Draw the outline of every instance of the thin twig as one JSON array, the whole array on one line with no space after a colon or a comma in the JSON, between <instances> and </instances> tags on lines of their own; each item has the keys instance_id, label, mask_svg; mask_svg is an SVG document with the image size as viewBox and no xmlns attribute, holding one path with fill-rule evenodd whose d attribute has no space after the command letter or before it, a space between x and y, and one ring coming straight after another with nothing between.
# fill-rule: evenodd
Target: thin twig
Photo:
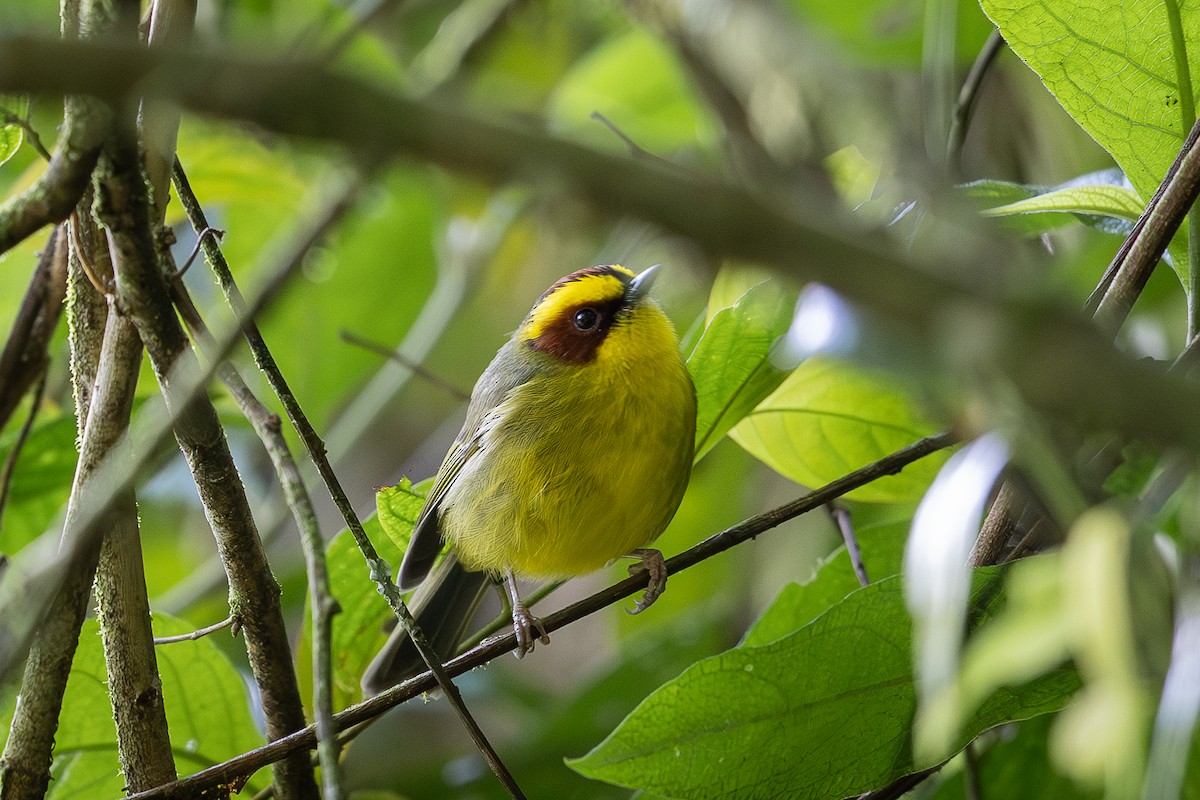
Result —
<instances>
[{"instance_id":1,"label":"thin twig","mask_svg":"<svg viewBox=\"0 0 1200 800\"><path fill-rule=\"evenodd\" d=\"M236 617L231 615L221 621L206 627L198 629L189 633L166 637L155 637L154 642L155 646L198 640L203 637L224 629L233 627L236 621ZM234 634L236 636L236 627Z\"/></svg>"},{"instance_id":2,"label":"thin twig","mask_svg":"<svg viewBox=\"0 0 1200 800\"><path fill-rule=\"evenodd\" d=\"M40 377L37 382L32 395L30 407L18 435L5 459L3 467L0 471L0 523L2 523L4 512L6 508L16 464L25 445L39 413L46 385L49 368L49 362L43 365Z\"/></svg>"},{"instance_id":3,"label":"thin twig","mask_svg":"<svg viewBox=\"0 0 1200 800\"><path fill-rule=\"evenodd\" d=\"M201 251L204 238L211 235L219 242L224 236L226 231L216 228L210 226L203 229L199 234L191 252L183 265L176 270L173 277L176 279L182 278L190 268Z\"/></svg>"},{"instance_id":4,"label":"thin twig","mask_svg":"<svg viewBox=\"0 0 1200 800\"><path fill-rule=\"evenodd\" d=\"M923 439L786 504L748 519L708 538L665 562L668 574L677 574L717 554L756 537L790 519L818 508L850 491L886 475L895 474L909 464L956 443L952 434L941 434ZM311 749L316 743L315 729L310 725L304 730L196 773L169 785L131 796L125 800L157 800L192 797L208 788L224 784L250 774L298 749ZM438 686L430 672L425 672L335 715L337 727L342 730L378 716L389 709ZM647 572L639 572L542 619L548 632L553 632L645 589ZM489 640L445 663L446 673L456 676L514 650L517 645L515 635L510 633Z\"/></svg>"},{"instance_id":5,"label":"thin twig","mask_svg":"<svg viewBox=\"0 0 1200 800\"><path fill-rule=\"evenodd\" d=\"M96 291L103 296L108 297L114 292L110 281L100 275L91 263L87 248L83 244L80 234L80 218L77 211L73 211L70 216L67 225L76 254L84 273Z\"/></svg>"},{"instance_id":6,"label":"thin twig","mask_svg":"<svg viewBox=\"0 0 1200 800\"><path fill-rule=\"evenodd\" d=\"M243 325L243 331L257 366L263 372L302 441L365 559L371 577L410 636L422 657L430 667L472 739L497 777L515 799L525 796L463 701L457 688L441 666L440 660L417 625L390 576L390 566L378 554L366 534L327 457L324 443L307 418L281 372L256 325L250 321ZM219 247L210 239L205 246L205 253L230 306L239 315L245 302ZM195 229L200 230L208 226L203 210L191 189L181 165L176 160L174 172L176 190Z\"/></svg>"},{"instance_id":7,"label":"thin twig","mask_svg":"<svg viewBox=\"0 0 1200 800\"><path fill-rule=\"evenodd\" d=\"M1004 41L998 29L994 29L990 34L964 80L955 105L948 137L947 153L949 165L956 175L961 174L961 160L963 148L977 98L984 79L990 67L1003 46Z\"/></svg>"},{"instance_id":8,"label":"thin twig","mask_svg":"<svg viewBox=\"0 0 1200 800\"><path fill-rule=\"evenodd\" d=\"M347 343L353 344L395 361L444 391L457 400L466 401L470 399L470 393L428 369L399 352L393 349L343 329L340 333L340 338Z\"/></svg>"},{"instance_id":9,"label":"thin twig","mask_svg":"<svg viewBox=\"0 0 1200 800\"><path fill-rule=\"evenodd\" d=\"M635 159L647 160L669 169L688 171L684 167L643 148L606 116L600 112L595 110L590 113L590 118L601 123L611 131L626 147L631 157Z\"/></svg>"}]
</instances>

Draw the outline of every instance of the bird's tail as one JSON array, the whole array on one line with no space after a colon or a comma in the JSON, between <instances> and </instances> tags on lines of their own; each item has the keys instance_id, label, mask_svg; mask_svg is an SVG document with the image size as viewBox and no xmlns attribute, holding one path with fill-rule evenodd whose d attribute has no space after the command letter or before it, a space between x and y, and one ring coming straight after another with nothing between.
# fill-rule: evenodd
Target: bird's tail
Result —
<instances>
[{"instance_id":1,"label":"bird's tail","mask_svg":"<svg viewBox=\"0 0 1200 800\"><path fill-rule=\"evenodd\" d=\"M480 601L495 581L485 572L466 571L451 551L425 579L411 599L408 607L436 653L444 659L454 656L465 635ZM428 669L404 628L398 624L363 676L361 685L366 696L372 696Z\"/></svg>"}]
</instances>

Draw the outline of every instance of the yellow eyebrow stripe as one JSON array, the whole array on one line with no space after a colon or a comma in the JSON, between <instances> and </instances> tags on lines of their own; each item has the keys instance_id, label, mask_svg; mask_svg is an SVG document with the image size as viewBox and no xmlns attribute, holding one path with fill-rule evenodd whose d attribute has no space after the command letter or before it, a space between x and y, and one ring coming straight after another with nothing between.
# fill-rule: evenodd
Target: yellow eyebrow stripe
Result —
<instances>
[{"instance_id":1,"label":"yellow eyebrow stripe","mask_svg":"<svg viewBox=\"0 0 1200 800\"><path fill-rule=\"evenodd\" d=\"M601 304L622 298L626 290L626 283L610 272L573 276L547 294L531 311L522 327L522 337L529 340L536 339L568 310L582 305ZM636 274L620 265L612 265L611 269L632 278Z\"/></svg>"}]
</instances>

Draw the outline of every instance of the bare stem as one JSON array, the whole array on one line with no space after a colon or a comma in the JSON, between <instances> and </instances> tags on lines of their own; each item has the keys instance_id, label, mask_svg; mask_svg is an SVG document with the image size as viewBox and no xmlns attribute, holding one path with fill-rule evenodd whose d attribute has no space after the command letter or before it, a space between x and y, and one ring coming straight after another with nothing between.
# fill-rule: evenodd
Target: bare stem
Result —
<instances>
[{"instance_id":1,"label":"bare stem","mask_svg":"<svg viewBox=\"0 0 1200 800\"><path fill-rule=\"evenodd\" d=\"M224 629L234 627L236 620L232 615L215 624L198 629L189 633L166 637L158 637L153 640L156 646L197 640L211 634Z\"/></svg>"}]
</instances>

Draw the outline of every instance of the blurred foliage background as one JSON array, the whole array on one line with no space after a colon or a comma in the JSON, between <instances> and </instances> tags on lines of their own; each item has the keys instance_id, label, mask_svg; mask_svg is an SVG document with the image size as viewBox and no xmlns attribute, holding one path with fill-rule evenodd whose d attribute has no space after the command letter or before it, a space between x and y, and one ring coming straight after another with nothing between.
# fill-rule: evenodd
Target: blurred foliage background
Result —
<instances>
[{"instance_id":1,"label":"blurred foliage background","mask_svg":"<svg viewBox=\"0 0 1200 800\"><path fill-rule=\"evenodd\" d=\"M434 98L537 124L596 149L648 158L753 184L767 156L783 185L816 169L865 220L882 221L921 196L932 169L989 208L1042 196L1050 188L1115 167L1113 156L1074 120L1025 63L1003 47L982 84L960 157L945 158L956 94L994 25L975 2L900 0L674 3L485 0L339 3L328 0L201 0L194 29L197 44L269 57L328 57L336 70L404 94ZM690 354L719 310L733 307L761 277L749 264L717 263L693 244L638 219L613 219L549 184L489 185L410 158L389 163L332 236L307 256L302 275L260 322L265 339L328 448L343 483L363 517L374 512L376 488L431 476L462 421L464 394L538 294L556 278L588 264L667 265L655 289ZM611 608L564 630L522 663L506 658L460 679L466 698L530 797L629 798L631 790L585 777L563 762L586 754L657 688L700 660L735 646L765 610L800 592L809 622L856 588L836 529L825 514L811 514L683 573L650 612L633 619ZM669 556L752 514L779 504L957 420L939 386L921 385L920 372L812 358L698 463L682 508L658 546ZM282 138L255 127L184 115L177 151L242 286L254 286L272 242L309 206L336 157L323 143ZM225 578L183 460L170 447L138 496L150 592L159 634L209 625L227 615ZM345 783L364 797L503 797L444 702L409 703L365 732L346 750ZM1001 211L1037 269L1037 291L1077 308L1092 290L1120 241L1116 203L1140 211L1165 163L1125 184L1111 172L1084 184L1127 191L1091 207L1074 197L1061 206ZM14 553L61 521L74 466L75 435L64 327L57 337L44 407L17 466L0 533L0 551ZM182 747L203 753L185 772L254 746L253 723L237 672L246 658L239 642L222 634L160 649L168 695L190 696L199 663L212 671L206 702L228 703L225 740L215 740L193 710L167 711ZM1082 766L1071 781L1047 756L1052 714L986 733L979 781L993 797L1133 797ZM305 567L268 458L229 398L213 389L243 477L248 485L298 644L305 621ZM847 499L872 580L896 575L913 512L945 458L933 458ZM1170 358L1185 342L1186 297L1175 274L1159 269L1120 337L1136 355ZM122 788L107 733L64 722L53 797L115 797ZM0 260L0 330L9 328L43 239L37 235ZM338 706L361 700L353 674L384 634L371 612L356 643L343 629ZM5 31L54 36L59 26L54 4L2 0L0 22ZM336 591L383 606L344 537L329 549ZM33 148L20 145L0 168L0 195L14 196L44 168ZM210 324L229 317L209 274L198 264L185 279ZM48 143L62 117L57 97L13 98ZM555 609L622 576L620 566L566 584L545 602ZM66 707L82 718L108 720L107 697L75 682ZM961 758L920 790L928 797L963 794ZM176 202L167 210L182 261L196 242ZM719 102L722 90L733 96L756 143L748 148ZM418 375L350 337L403 353L438 379ZM343 526L331 503L312 490L328 539ZM772 636L763 617L747 639L767 643L803 626L794 617ZM86 629L79 661L99 670L99 640ZM1160 524L1175 536L1188 526L1182 500ZM147 365L138 388L140 404L161 403ZM861 601L864 613L900 593L896 581ZM1056 684L1038 711L1054 711L1076 685ZM371 523L377 546L395 561L403 548ZM236 358L263 399L271 396L242 352ZM18 423L0 432L0 458L12 449ZM771 284L788 311L796 287ZM787 656L799 671L814 654ZM172 648L192 648L174 667Z\"/></svg>"}]
</instances>

